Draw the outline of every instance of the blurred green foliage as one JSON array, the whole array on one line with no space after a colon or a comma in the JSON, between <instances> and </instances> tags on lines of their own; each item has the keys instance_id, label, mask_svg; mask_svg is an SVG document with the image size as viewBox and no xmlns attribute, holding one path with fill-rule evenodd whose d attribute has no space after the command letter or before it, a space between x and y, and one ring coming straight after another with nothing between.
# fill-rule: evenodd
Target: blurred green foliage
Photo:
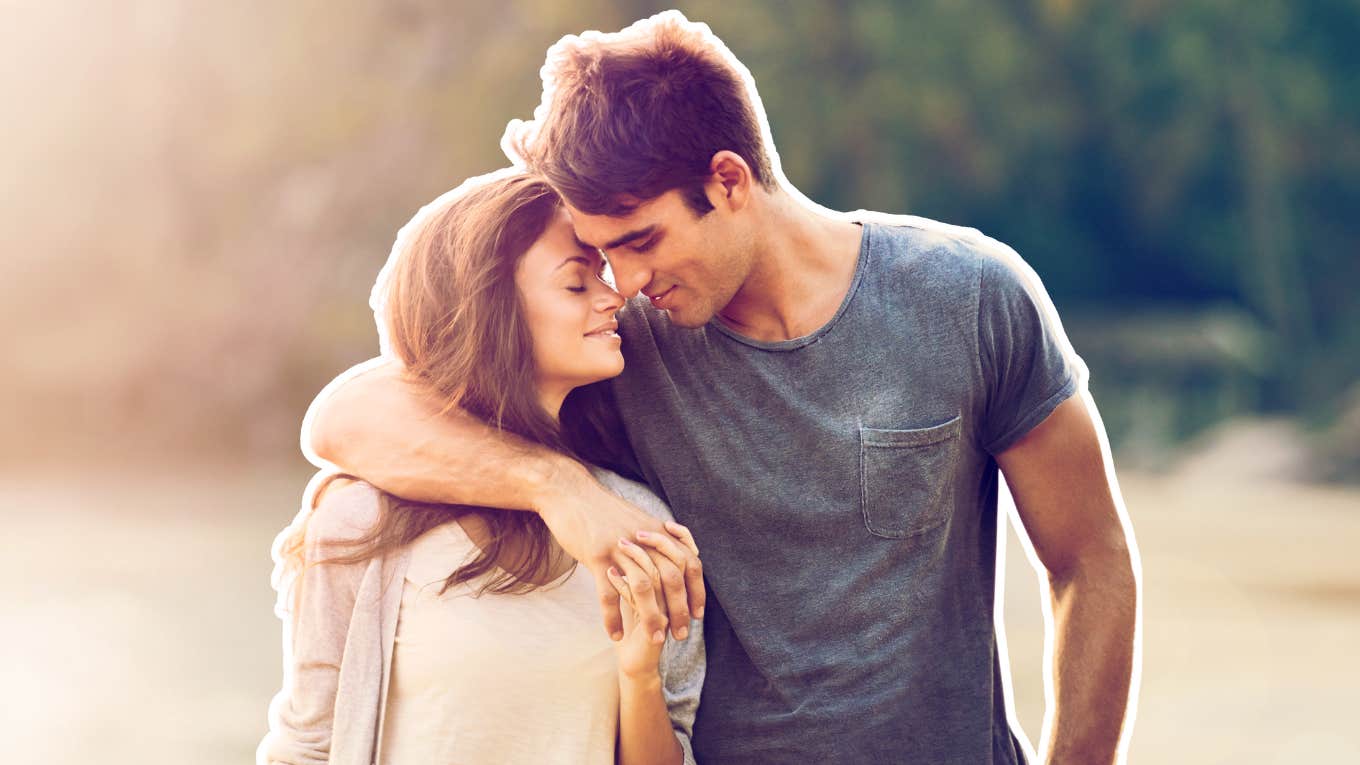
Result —
<instances>
[{"instance_id":1,"label":"blurred green foliage","mask_svg":"<svg viewBox=\"0 0 1360 765\"><path fill-rule=\"evenodd\" d=\"M1340 0L1083 3L1075 0L794 2L697 0L676 5L692 19L707 22L755 75L787 177L811 198L832 208L909 212L977 228L1014 246L1043 277L1084 357L1116 443L1139 438L1138 420L1172 422L1144 436L1183 439L1220 418L1248 412L1287 412L1326 425L1340 417L1360 368L1360 128L1360 6ZM304 403L333 373L376 350L365 296L398 228L419 206L464 178L505 164L497 143L507 119L528 116L539 99L538 71L546 47L565 33L619 27L670 4L639 2L344 0L206 5L190 11L167 0L141 0L126 7L30 10L19 15L6 54L43 78L4 75L0 83L29 117L6 143L15 172L0 192L22 223L5 244L23 278L2 288L17 362L4 391L15 433L142 433L162 446L211 440L231 452L290 448ZM16 435L6 449L22 451L36 439Z\"/></svg>"}]
</instances>

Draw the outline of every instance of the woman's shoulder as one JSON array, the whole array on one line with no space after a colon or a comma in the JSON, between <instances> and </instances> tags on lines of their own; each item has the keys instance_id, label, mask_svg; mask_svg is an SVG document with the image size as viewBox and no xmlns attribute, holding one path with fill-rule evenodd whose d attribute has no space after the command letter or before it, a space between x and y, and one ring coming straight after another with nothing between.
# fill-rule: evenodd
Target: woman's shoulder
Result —
<instances>
[{"instance_id":1,"label":"woman's shoulder","mask_svg":"<svg viewBox=\"0 0 1360 765\"><path fill-rule=\"evenodd\" d=\"M591 466L590 469L595 479L616 495L636 506L654 517L664 520L673 520L673 516L667 504L645 484L624 477L607 469Z\"/></svg>"},{"instance_id":2,"label":"woman's shoulder","mask_svg":"<svg viewBox=\"0 0 1360 765\"><path fill-rule=\"evenodd\" d=\"M364 481L344 476L318 474L309 486L307 497L315 508L309 517L306 534L309 540L325 543L346 542L357 540L371 530L378 521L381 513L381 492L375 487Z\"/></svg>"}]
</instances>

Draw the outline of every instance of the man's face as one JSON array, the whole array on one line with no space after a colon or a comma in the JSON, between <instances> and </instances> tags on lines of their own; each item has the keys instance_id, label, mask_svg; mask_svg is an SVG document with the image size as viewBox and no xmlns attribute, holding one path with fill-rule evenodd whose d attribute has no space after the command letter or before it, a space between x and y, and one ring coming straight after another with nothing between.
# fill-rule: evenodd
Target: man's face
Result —
<instances>
[{"instance_id":1,"label":"man's face","mask_svg":"<svg viewBox=\"0 0 1360 765\"><path fill-rule=\"evenodd\" d=\"M578 240L605 252L619 292L627 298L641 291L678 326L697 327L704 325L730 302L751 272L752 250L737 217L715 194L721 194L722 185L714 183L708 193L716 208L700 218L687 205L678 189L641 204L628 215L620 217L587 214L568 206Z\"/></svg>"}]
</instances>

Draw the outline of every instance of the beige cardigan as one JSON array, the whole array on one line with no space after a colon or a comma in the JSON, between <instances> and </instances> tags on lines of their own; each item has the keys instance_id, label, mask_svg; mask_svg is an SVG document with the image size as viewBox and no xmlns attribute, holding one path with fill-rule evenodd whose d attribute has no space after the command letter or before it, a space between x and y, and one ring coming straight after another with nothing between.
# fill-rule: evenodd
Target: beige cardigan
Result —
<instances>
[{"instance_id":1,"label":"beige cardigan","mask_svg":"<svg viewBox=\"0 0 1360 765\"><path fill-rule=\"evenodd\" d=\"M277 545L308 515L307 506L275 542L275 586L279 593L278 612L284 623L284 684L269 706L270 729L257 749L257 765L372 765L384 709L404 577L410 556L408 547L358 564L308 566L299 579L281 563ZM365 483L354 483L329 490L306 524L305 557L310 562L337 553L331 546L358 538L374 524L380 507L377 490ZM687 765L694 765L690 737L704 677L703 625L695 622L686 641L674 641L668 634L661 665L665 699ZM670 519L669 509L646 487L603 470L593 471L604 486L655 517ZM290 584L301 587L295 615L291 613Z\"/></svg>"}]
</instances>

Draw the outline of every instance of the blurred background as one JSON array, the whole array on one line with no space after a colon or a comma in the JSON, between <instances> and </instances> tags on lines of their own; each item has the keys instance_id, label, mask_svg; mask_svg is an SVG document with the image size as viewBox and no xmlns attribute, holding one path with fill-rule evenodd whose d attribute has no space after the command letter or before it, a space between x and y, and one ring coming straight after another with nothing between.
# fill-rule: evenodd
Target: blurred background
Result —
<instances>
[{"instance_id":1,"label":"blurred background","mask_svg":"<svg viewBox=\"0 0 1360 765\"><path fill-rule=\"evenodd\" d=\"M544 50L565 33L620 27L673 4L644 2L357 0L216 3L0 1L0 164L0 352L0 519L3 523L0 735L13 762L247 762L265 728L264 708L280 680L279 626L271 613L269 540L292 516L310 469L296 448L306 404L332 376L378 350L366 295L399 227L423 204L467 177L505 165L497 143L507 120L532 114ZM1360 566L1360 299L1360 6L1344 0L1085 3L1074 0L878 2L693 1L673 5L710 26L755 74L788 179L828 208L908 212L977 228L1014 246L1042 276L1082 357L1110 437L1145 567L1145 674L1130 762L1360 762L1352 689L1360 678ZM1041 591L1014 535L1008 545L1005 612L1017 718L1037 744L1044 714Z\"/></svg>"}]
</instances>

